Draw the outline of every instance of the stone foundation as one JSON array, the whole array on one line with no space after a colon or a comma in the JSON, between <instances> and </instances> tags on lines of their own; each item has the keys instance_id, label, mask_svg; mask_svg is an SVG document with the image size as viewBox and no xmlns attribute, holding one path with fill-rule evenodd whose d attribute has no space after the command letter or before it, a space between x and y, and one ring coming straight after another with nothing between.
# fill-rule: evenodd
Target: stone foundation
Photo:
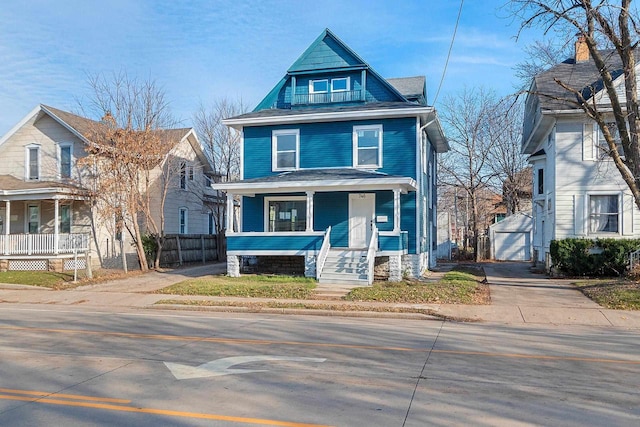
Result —
<instances>
[{"instance_id":1,"label":"stone foundation","mask_svg":"<svg viewBox=\"0 0 640 427\"><path fill-rule=\"evenodd\" d=\"M389 256L381 256L375 258L374 271L374 280L388 280L389 276Z\"/></svg>"},{"instance_id":2,"label":"stone foundation","mask_svg":"<svg viewBox=\"0 0 640 427\"><path fill-rule=\"evenodd\" d=\"M314 255L307 255L303 258L305 258L305 268L304 273L305 277L311 277L315 278L317 270L316 269L317 261L317 257Z\"/></svg>"},{"instance_id":3,"label":"stone foundation","mask_svg":"<svg viewBox=\"0 0 640 427\"><path fill-rule=\"evenodd\" d=\"M240 257L236 256L230 256L227 256L227 272L228 276L233 277L239 277L240 275Z\"/></svg>"},{"instance_id":4,"label":"stone foundation","mask_svg":"<svg viewBox=\"0 0 640 427\"><path fill-rule=\"evenodd\" d=\"M418 278L423 276L427 272L428 268L428 253L425 252L420 254L407 254L402 256L401 266L402 272L402 277L414 278Z\"/></svg>"},{"instance_id":5,"label":"stone foundation","mask_svg":"<svg viewBox=\"0 0 640 427\"><path fill-rule=\"evenodd\" d=\"M0 262L0 272L4 272L8 271L9 265L9 264L8 260L4 259L1 259Z\"/></svg>"}]
</instances>

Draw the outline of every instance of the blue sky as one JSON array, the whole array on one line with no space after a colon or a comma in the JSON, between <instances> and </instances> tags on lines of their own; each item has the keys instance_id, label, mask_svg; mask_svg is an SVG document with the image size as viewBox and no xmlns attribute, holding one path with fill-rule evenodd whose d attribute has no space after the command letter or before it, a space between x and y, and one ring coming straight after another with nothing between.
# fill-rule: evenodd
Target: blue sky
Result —
<instances>
[{"instance_id":1,"label":"blue sky","mask_svg":"<svg viewBox=\"0 0 640 427\"><path fill-rule=\"evenodd\" d=\"M281 78L288 68L325 28L329 28L384 77L427 76L429 103L433 101L443 70L460 3L454 0L373 0L353 1L343 0L287 1L197 0L193 1L157 0L30 0L24 1L10 0L0 8L0 135L4 134L38 104L42 103L77 112L78 102L87 93L86 74L126 71L131 76L155 79L165 90L174 114L186 126L191 126L191 116L201 102L206 105L221 97L242 98L252 109ZM498 10L505 0L466 0L440 98L460 92L464 87L484 86L503 96L514 91L513 65L523 59L523 48L533 37L515 42L517 27Z\"/></svg>"}]
</instances>

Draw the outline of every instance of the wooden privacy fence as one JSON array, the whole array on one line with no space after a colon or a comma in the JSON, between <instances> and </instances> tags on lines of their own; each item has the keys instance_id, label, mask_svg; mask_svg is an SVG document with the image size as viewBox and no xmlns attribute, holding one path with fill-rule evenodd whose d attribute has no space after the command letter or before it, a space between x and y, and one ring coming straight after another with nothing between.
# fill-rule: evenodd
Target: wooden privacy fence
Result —
<instances>
[{"instance_id":1,"label":"wooden privacy fence","mask_svg":"<svg viewBox=\"0 0 640 427\"><path fill-rule=\"evenodd\" d=\"M216 235L190 234L173 234L171 235L166 235L160 259L160 265L163 267L181 265L185 263L205 262L218 260Z\"/></svg>"}]
</instances>

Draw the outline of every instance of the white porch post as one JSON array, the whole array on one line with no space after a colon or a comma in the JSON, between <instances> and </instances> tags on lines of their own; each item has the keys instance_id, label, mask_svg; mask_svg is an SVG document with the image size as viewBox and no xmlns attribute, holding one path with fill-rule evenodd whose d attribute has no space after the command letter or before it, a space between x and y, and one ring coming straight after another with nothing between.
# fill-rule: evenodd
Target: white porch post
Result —
<instances>
[{"instance_id":1,"label":"white porch post","mask_svg":"<svg viewBox=\"0 0 640 427\"><path fill-rule=\"evenodd\" d=\"M56 197L56 199L54 199L54 254L58 255L59 239L59 201Z\"/></svg>"},{"instance_id":2,"label":"white porch post","mask_svg":"<svg viewBox=\"0 0 640 427\"><path fill-rule=\"evenodd\" d=\"M233 233L234 215L234 203L233 194L227 192L227 203L226 226L226 235Z\"/></svg>"},{"instance_id":3,"label":"white porch post","mask_svg":"<svg viewBox=\"0 0 640 427\"><path fill-rule=\"evenodd\" d=\"M10 216L11 218L10 209L10 201L6 199L5 204L5 208L4 229L4 233L5 237L4 246L3 250L5 255L9 255L9 245L10 223Z\"/></svg>"},{"instance_id":4,"label":"white porch post","mask_svg":"<svg viewBox=\"0 0 640 427\"><path fill-rule=\"evenodd\" d=\"M306 194L306 231L311 233L314 229L313 225L314 211L314 205L313 201L314 191L307 191Z\"/></svg>"},{"instance_id":5,"label":"white porch post","mask_svg":"<svg viewBox=\"0 0 640 427\"><path fill-rule=\"evenodd\" d=\"M393 190L394 194L394 226L393 231L396 233L400 232L401 228L400 227L401 212L400 205L400 198L401 190L399 189L395 189Z\"/></svg>"}]
</instances>

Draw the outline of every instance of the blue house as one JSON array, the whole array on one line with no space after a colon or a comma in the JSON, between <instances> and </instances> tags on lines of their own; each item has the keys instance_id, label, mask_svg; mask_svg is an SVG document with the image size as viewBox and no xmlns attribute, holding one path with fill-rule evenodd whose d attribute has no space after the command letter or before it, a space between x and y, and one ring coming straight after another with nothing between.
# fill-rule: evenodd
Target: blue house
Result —
<instances>
[{"instance_id":1,"label":"blue house","mask_svg":"<svg viewBox=\"0 0 640 427\"><path fill-rule=\"evenodd\" d=\"M418 277L428 268L435 265L436 242L436 157L449 148L435 111L426 104L425 77L384 79L365 61L327 29L310 46L289 69L284 77L252 112L226 119L224 123L243 132L240 181L214 184L214 188L227 191L227 239L228 275L237 277L243 269L298 273L317 278L322 282L349 282L371 284L374 274L398 281L403 275ZM233 224L234 196L241 196L239 224Z\"/></svg>"}]
</instances>

